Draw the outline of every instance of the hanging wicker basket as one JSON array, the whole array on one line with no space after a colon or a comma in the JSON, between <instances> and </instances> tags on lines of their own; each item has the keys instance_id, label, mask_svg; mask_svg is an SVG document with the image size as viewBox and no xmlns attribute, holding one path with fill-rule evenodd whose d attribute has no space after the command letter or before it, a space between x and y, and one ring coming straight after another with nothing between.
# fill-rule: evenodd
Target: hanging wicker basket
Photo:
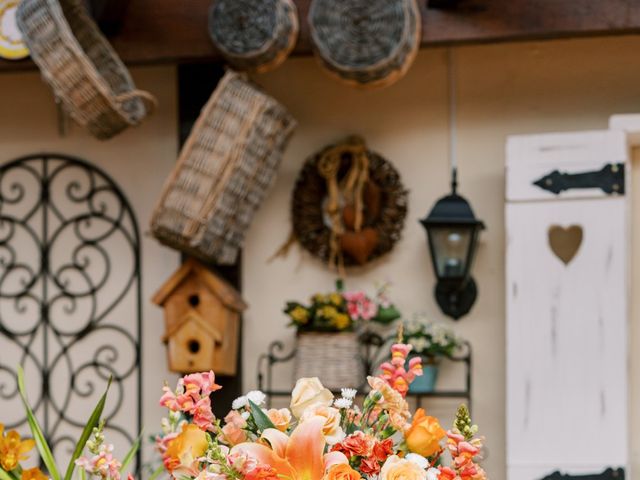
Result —
<instances>
[{"instance_id":1,"label":"hanging wicker basket","mask_svg":"<svg viewBox=\"0 0 640 480\"><path fill-rule=\"evenodd\" d=\"M165 185L153 215L151 227L154 235L163 243L209 262L230 264L235 261L254 213L261 203L274 180L282 155L296 122L282 105L247 81L243 75L230 71L225 74L199 116L174 168Z\"/></svg>"},{"instance_id":2,"label":"hanging wicker basket","mask_svg":"<svg viewBox=\"0 0 640 480\"><path fill-rule=\"evenodd\" d=\"M335 390L342 388L358 388L362 385L365 374L364 364L360 352L360 344L356 333L299 333L297 339L297 347L295 359L294 374L294 379L313 377L318 377L326 388Z\"/></svg>"},{"instance_id":3,"label":"hanging wicker basket","mask_svg":"<svg viewBox=\"0 0 640 480\"><path fill-rule=\"evenodd\" d=\"M211 7L209 15L209 32L214 45L232 66L239 70L257 71L261 73L275 68L285 60L295 46L299 29L296 7L291 0L215 0Z\"/></svg>"},{"instance_id":4,"label":"hanging wicker basket","mask_svg":"<svg viewBox=\"0 0 640 480\"><path fill-rule=\"evenodd\" d=\"M401 78L407 71L415 58L420 45L421 27L421 18L416 0L313 0L310 8L309 17L310 31L316 54L328 71L349 84L362 87L377 87L388 86Z\"/></svg>"},{"instance_id":5,"label":"hanging wicker basket","mask_svg":"<svg viewBox=\"0 0 640 480\"><path fill-rule=\"evenodd\" d=\"M109 139L130 126L139 124L154 108L156 101L151 94L136 89L129 72L88 14L81 0L22 0L18 8L17 21L32 58L39 68L44 79L51 87L55 95L74 119L99 139Z\"/></svg>"}]
</instances>

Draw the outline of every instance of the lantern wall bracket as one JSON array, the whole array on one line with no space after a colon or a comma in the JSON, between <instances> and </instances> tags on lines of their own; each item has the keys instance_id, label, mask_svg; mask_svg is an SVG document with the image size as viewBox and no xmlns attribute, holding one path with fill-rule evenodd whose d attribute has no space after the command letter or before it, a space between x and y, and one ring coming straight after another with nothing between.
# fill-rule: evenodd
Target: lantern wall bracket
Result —
<instances>
[{"instance_id":1,"label":"lantern wall bracket","mask_svg":"<svg viewBox=\"0 0 640 480\"><path fill-rule=\"evenodd\" d=\"M568 173L555 170L539 179L533 182L533 184L545 190L557 195L565 191L572 189L585 189L598 188L609 195L617 194L624 195L625 191L625 167L624 163L608 163L601 170L579 173Z\"/></svg>"}]
</instances>

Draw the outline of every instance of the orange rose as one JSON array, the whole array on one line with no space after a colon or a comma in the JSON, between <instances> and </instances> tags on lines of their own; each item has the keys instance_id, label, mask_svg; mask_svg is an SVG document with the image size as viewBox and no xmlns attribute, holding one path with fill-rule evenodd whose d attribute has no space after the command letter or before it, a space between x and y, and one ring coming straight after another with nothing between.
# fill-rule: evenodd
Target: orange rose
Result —
<instances>
[{"instance_id":1,"label":"orange rose","mask_svg":"<svg viewBox=\"0 0 640 480\"><path fill-rule=\"evenodd\" d=\"M361 480L361 475L348 464L343 463L341 464L337 464L329 468L327 472L324 476L323 480Z\"/></svg>"},{"instance_id":2,"label":"orange rose","mask_svg":"<svg viewBox=\"0 0 640 480\"><path fill-rule=\"evenodd\" d=\"M193 424L185 424L182 428L182 432L174 439L170 442L164 456L164 461L165 465L170 472L179 468L191 468L194 462L205 453L208 447L208 442L206 433Z\"/></svg>"},{"instance_id":3,"label":"orange rose","mask_svg":"<svg viewBox=\"0 0 640 480\"><path fill-rule=\"evenodd\" d=\"M405 437L407 445L410 451L426 457L433 455L441 449L440 441L445 437L446 433L439 424L438 420L434 417L426 416L424 410L420 408L416 412L411 427L405 433Z\"/></svg>"}]
</instances>

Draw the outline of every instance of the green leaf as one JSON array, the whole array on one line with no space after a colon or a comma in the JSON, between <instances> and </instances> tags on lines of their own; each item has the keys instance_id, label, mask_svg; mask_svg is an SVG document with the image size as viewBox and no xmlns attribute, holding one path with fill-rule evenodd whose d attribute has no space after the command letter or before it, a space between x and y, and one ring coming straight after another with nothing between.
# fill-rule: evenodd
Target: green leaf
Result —
<instances>
[{"instance_id":1,"label":"green leaf","mask_svg":"<svg viewBox=\"0 0 640 480\"><path fill-rule=\"evenodd\" d=\"M260 431L263 431L270 428L275 428L275 426L264 412L260 407L250 400L248 400L251 409L251 413L256 425Z\"/></svg>"},{"instance_id":2,"label":"green leaf","mask_svg":"<svg viewBox=\"0 0 640 480\"><path fill-rule=\"evenodd\" d=\"M155 480L164 470L164 466L160 466L152 473L148 479L149 480Z\"/></svg>"},{"instance_id":3,"label":"green leaf","mask_svg":"<svg viewBox=\"0 0 640 480\"><path fill-rule=\"evenodd\" d=\"M94 428L99 424L101 416L105 406L107 395L113 378L110 378L104 393L97 404L88 420L76 445L65 474L64 480L71 480L74 471L76 466L74 461L79 458L85 446L91 435Z\"/></svg>"},{"instance_id":4,"label":"green leaf","mask_svg":"<svg viewBox=\"0 0 640 480\"><path fill-rule=\"evenodd\" d=\"M0 469L0 480L16 480L17 478L12 472L8 472L1 468Z\"/></svg>"},{"instance_id":5,"label":"green leaf","mask_svg":"<svg viewBox=\"0 0 640 480\"><path fill-rule=\"evenodd\" d=\"M22 367L18 365L18 386L20 394L26 413L28 423L38 450L52 480L60 480L60 475L50 448L28 402L24 381L24 373Z\"/></svg>"},{"instance_id":6,"label":"green leaf","mask_svg":"<svg viewBox=\"0 0 640 480\"><path fill-rule=\"evenodd\" d=\"M123 460L120 472L124 473L128 466L131 462L137 453L141 445L141 441L143 433L140 434Z\"/></svg>"},{"instance_id":7,"label":"green leaf","mask_svg":"<svg viewBox=\"0 0 640 480\"><path fill-rule=\"evenodd\" d=\"M86 480L86 472L84 468L81 468L80 471L80 479L82 480Z\"/></svg>"}]
</instances>

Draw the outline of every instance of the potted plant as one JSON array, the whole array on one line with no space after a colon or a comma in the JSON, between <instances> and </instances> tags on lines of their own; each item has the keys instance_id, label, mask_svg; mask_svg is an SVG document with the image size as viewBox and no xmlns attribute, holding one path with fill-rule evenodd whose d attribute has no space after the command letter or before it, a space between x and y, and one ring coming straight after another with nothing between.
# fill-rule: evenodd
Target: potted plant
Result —
<instances>
[{"instance_id":1,"label":"potted plant","mask_svg":"<svg viewBox=\"0 0 640 480\"><path fill-rule=\"evenodd\" d=\"M423 358L423 375L417 378L411 385L410 392L415 393L426 393L434 391L439 369L440 362L443 357L450 357L461 344L461 340L457 338L453 331L443 324L425 321L425 319L419 317L403 324L403 342L412 346L412 354Z\"/></svg>"},{"instance_id":2,"label":"potted plant","mask_svg":"<svg viewBox=\"0 0 640 480\"><path fill-rule=\"evenodd\" d=\"M364 365L360 350L359 333L372 323L389 324L401 317L400 313L387 297L387 285L382 285L373 297L362 291L344 291L343 281L337 280L335 291L314 294L307 305L296 301L288 301L283 312L290 318L290 326L297 328L297 345L294 372L296 378L305 377L319 377L328 388L352 387L357 388L364 377Z\"/></svg>"}]
</instances>

